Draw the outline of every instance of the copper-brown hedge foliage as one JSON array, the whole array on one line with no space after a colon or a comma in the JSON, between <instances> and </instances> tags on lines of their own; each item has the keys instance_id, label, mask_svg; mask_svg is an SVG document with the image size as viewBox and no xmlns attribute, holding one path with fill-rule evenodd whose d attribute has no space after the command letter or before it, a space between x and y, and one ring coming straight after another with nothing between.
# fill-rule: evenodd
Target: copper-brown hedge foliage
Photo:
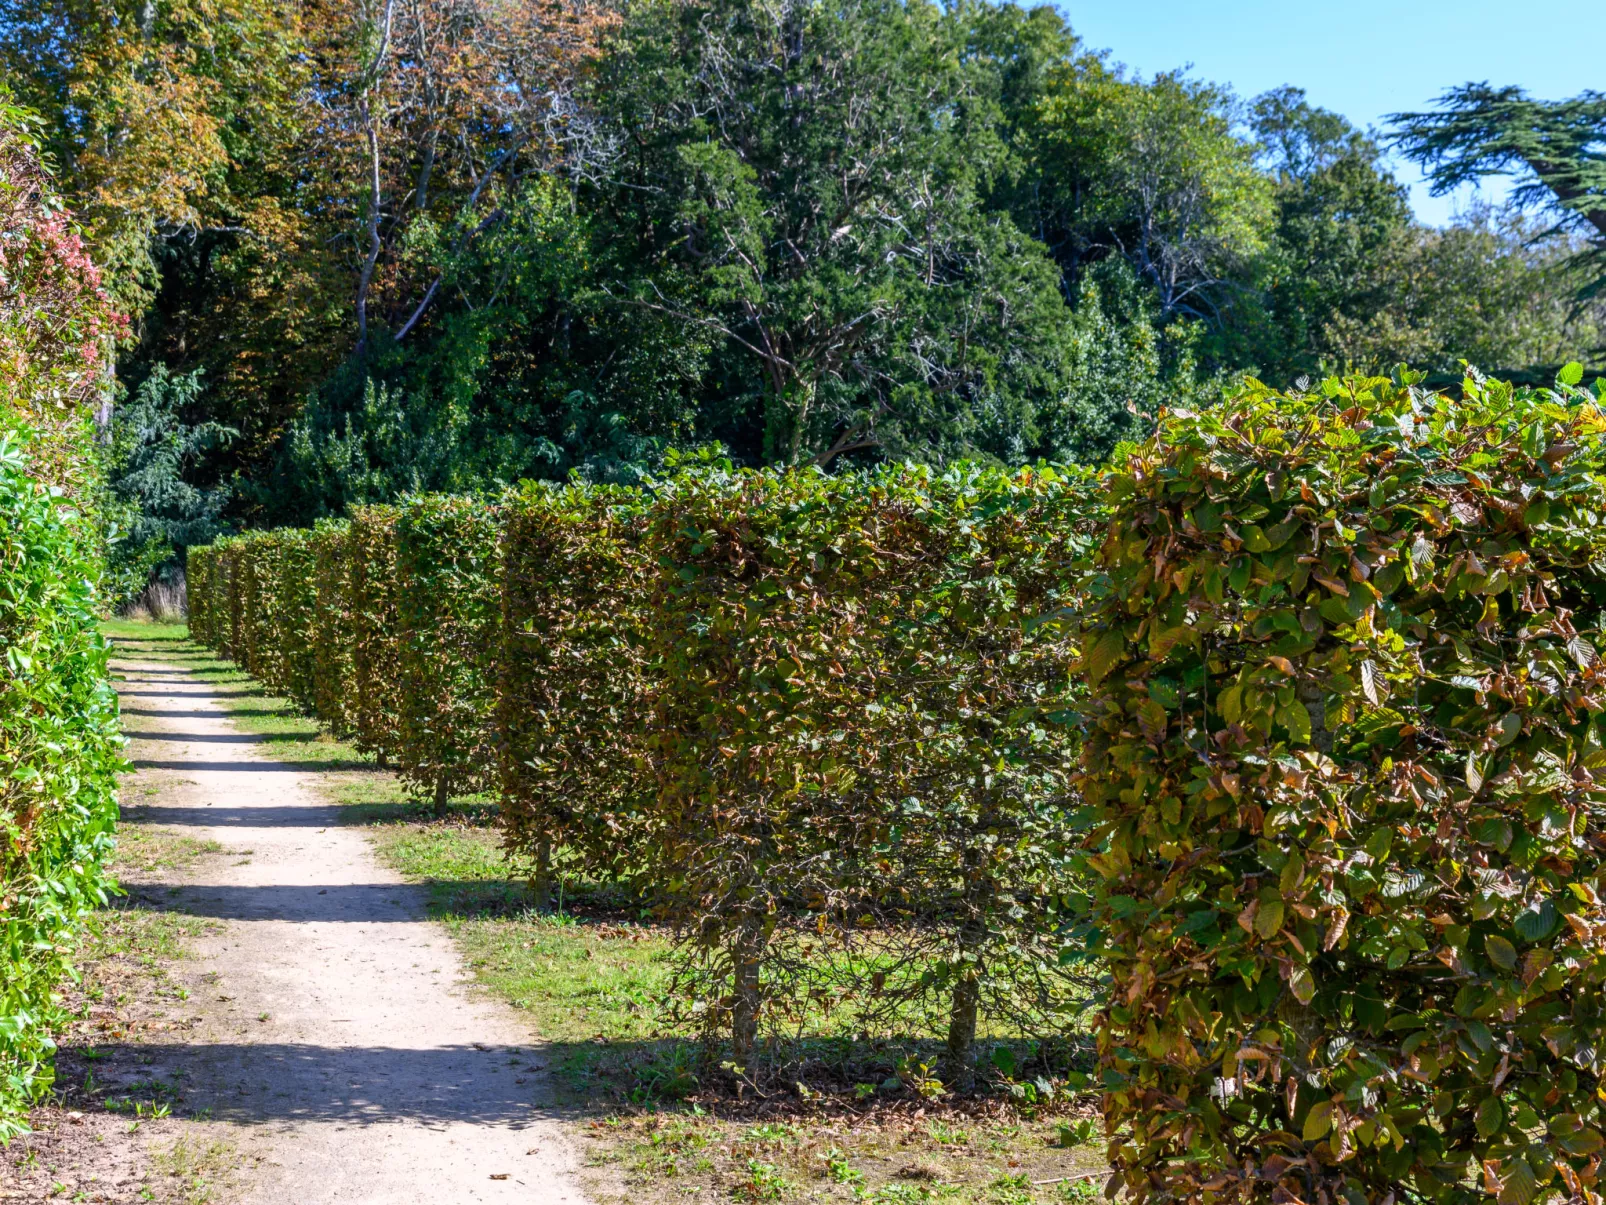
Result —
<instances>
[{"instance_id":1,"label":"copper-brown hedge foliage","mask_svg":"<svg viewBox=\"0 0 1606 1205\"><path fill-rule=\"evenodd\" d=\"M444 809L449 796L484 790L492 784L496 770L493 733L495 666L500 644L501 595L498 562L501 509L470 497L423 495L407 499L401 506L396 539L396 610L399 653L398 770L403 779Z\"/></svg>"},{"instance_id":2,"label":"copper-brown hedge foliage","mask_svg":"<svg viewBox=\"0 0 1606 1205\"><path fill-rule=\"evenodd\" d=\"M350 522L347 572L349 576L348 616L351 645L351 688L345 705L358 749L375 755L382 765L396 756L399 700L397 666L399 655L396 620L396 507L377 505L354 508Z\"/></svg>"},{"instance_id":3,"label":"copper-brown hedge foliage","mask_svg":"<svg viewBox=\"0 0 1606 1205\"><path fill-rule=\"evenodd\" d=\"M1471 376L1458 400L1424 394L1405 377L1328 382L1314 394L1279 395L1257 385L1212 413L1166 415L1157 434L1098 480L1070 473L889 468L863 475L703 470L633 491L528 486L502 506L413 500L416 547L397 576L373 558L371 595L406 601L417 664L406 678L438 700L491 682L507 842L517 855L639 885L686 937L683 985L750 1057L763 1030L831 1012L870 1032L947 1032L949 1080L964 1080L981 1025L1052 1036L1091 998L1115 1183L1142 1200L1319 1202L1589 1199L1602 1155L1602 1081L1606 708L1606 417L1574 386L1522 394ZM350 609L363 608L358 513L351 527ZM232 579L225 545L199 588L224 590ZM453 756L490 761L467 722ZM483 615L500 598L500 637Z\"/></svg>"},{"instance_id":4,"label":"copper-brown hedge foliage","mask_svg":"<svg viewBox=\"0 0 1606 1205\"><path fill-rule=\"evenodd\" d=\"M552 851L557 848L576 869L604 879L625 879L638 872L651 824L650 787L643 771L645 714L642 704L647 688L645 605L657 569L644 548L648 501L639 489L555 487L530 483L507 500L501 592L502 644L497 666L496 738L506 841L532 863L538 902L545 902Z\"/></svg>"},{"instance_id":5,"label":"copper-brown hedge foliage","mask_svg":"<svg viewBox=\"0 0 1606 1205\"><path fill-rule=\"evenodd\" d=\"M1602 1141L1606 806L1606 672L1600 659L1606 586L1606 417L1583 391L1523 392L1472 377L1456 402L1384 378L1329 382L1313 395L1254 389L1213 413L1166 415L1156 436L1110 476L1113 507L1084 671L1094 686L1083 791L1099 825L1097 915L1111 983L1097 1027L1112 1164L1135 1199L1318 1202L1591 1200Z\"/></svg>"}]
</instances>

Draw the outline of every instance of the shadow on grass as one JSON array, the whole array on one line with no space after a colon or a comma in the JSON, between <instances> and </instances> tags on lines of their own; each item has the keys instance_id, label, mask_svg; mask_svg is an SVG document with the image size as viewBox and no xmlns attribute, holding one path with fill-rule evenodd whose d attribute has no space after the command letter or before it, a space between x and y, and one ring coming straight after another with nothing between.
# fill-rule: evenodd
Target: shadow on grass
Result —
<instances>
[{"instance_id":1,"label":"shadow on grass","mask_svg":"<svg viewBox=\"0 0 1606 1205\"><path fill-rule=\"evenodd\" d=\"M282 743L303 743L319 741L321 735L316 732L203 734L184 732L161 732L125 730L124 734L128 739L157 742L216 744L245 744L256 745Z\"/></svg>"},{"instance_id":2,"label":"shadow on grass","mask_svg":"<svg viewBox=\"0 0 1606 1205\"><path fill-rule=\"evenodd\" d=\"M217 828L324 828L349 822L343 813L337 810L338 805L316 806L170 806L131 804L122 809L123 820L130 823ZM418 807L412 804L376 804L370 805L379 823L416 818Z\"/></svg>"},{"instance_id":3,"label":"shadow on grass","mask_svg":"<svg viewBox=\"0 0 1606 1205\"><path fill-rule=\"evenodd\" d=\"M214 761L167 759L133 759L130 764L135 770L148 769L205 772L221 771L250 773L359 771L372 768L369 764L355 756L349 760L304 760L274 761L256 760Z\"/></svg>"}]
</instances>

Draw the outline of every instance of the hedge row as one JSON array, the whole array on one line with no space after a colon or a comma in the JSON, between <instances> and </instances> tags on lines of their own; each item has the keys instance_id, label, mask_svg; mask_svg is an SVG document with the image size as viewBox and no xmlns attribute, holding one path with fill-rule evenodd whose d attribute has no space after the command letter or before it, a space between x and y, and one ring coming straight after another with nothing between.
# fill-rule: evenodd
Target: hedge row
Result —
<instances>
[{"instance_id":1,"label":"hedge row","mask_svg":"<svg viewBox=\"0 0 1606 1205\"><path fill-rule=\"evenodd\" d=\"M1098 1031L1113 1164L1136 1200L1469 1201L1597 1200L1606 1052L1606 747L1606 417L1586 392L1522 393L1472 377L1455 403L1385 379L1332 382L1313 396L1252 390L1221 413L1168 415L1155 438L1110 477L1114 516L1100 556L1100 601L1089 632L1090 734L1082 792L1099 826L1097 910L1111 982Z\"/></svg>"},{"instance_id":2,"label":"hedge row","mask_svg":"<svg viewBox=\"0 0 1606 1205\"><path fill-rule=\"evenodd\" d=\"M240 612L248 668L295 699L304 641L331 671L302 701L331 728L345 723L354 697L357 735L439 807L453 794L499 788L509 849L529 863L541 903L555 857L566 874L630 884L682 930L693 1004L710 1024L729 1027L740 1059L751 1053L766 1012L776 1024L848 1001L860 1023L896 1028L943 1018L950 1074L966 1077L982 1016L1051 1033L1079 1005L1064 955L1078 833L1067 786L1077 756L1073 727L1060 721L1070 685L1064 627L1051 617L1069 605L1093 532L1088 475L902 468L839 479L816 473L699 473L644 491L531 485L494 503L431 495L355 512L348 528L249 535L191 552L198 638L223 643L215 615ZM325 562L343 558L348 576L323 586L300 558L321 540Z\"/></svg>"},{"instance_id":3,"label":"hedge row","mask_svg":"<svg viewBox=\"0 0 1606 1205\"><path fill-rule=\"evenodd\" d=\"M1279 395L1256 385L1212 414L1173 414L1098 481L1051 471L699 472L638 491L527 486L496 504L418 499L371 521L395 538L397 573L371 587L401 621L384 639L408 658L392 749L418 767L462 765L422 746L451 732L452 758L494 745L509 848L534 865L632 881L683 933L684 988L745 1064L764 1030L832 1014L851 1032L947 1032L946 1079L962 1081L988 1028L1052 1036L1091 998L1115 1188L1142 1200L1351 1202L1594 1199L1606 1109L1606 858L1606 417L1570 368L1557 392L1517 392L1470 377L1456 401L1422 392L1408 377L1329 381L1315 394ZM212 551L195 581L240 593L220 566L252 542ZM230 614L237 604L212 597L201 613Z\"/></svg>"},{"instance_id":4,"label":"hedge row","mask_svg":"<svg viewBox=\"0 0 1606 1205\"><path fill-rule=\"evenodd\" d=\"M33 120L12 105L0 85L0 628L0 1143L25 1130L24 1109L52 1085L52 1033L62 1021L58 992L86 915L107 900L102 863L112 844L121 745L104 641L97 632L102 561L98 518L91 510L99 478L90 411L103 400L105 334L117 324L96 272L42 168Z\"/></svg>"}]
</instances>

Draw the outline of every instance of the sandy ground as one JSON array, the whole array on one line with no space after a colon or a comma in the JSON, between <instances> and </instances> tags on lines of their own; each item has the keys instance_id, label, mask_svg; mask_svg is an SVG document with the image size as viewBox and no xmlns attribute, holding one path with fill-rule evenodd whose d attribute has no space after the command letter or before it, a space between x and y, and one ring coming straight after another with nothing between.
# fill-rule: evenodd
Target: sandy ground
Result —
<instances>
[{"instance_id":1,"label":"sandy ground","mask_svg":"<svg viewBox=\"0 0 1606 1205\"><path fill-rule=\"evenodd\" d=\"M341 827L337 812L316 791L316 772L266 757L259 738L236 729L210 687L170 661L145 660L125 649L118 662L133 760L142 777L165 785L150 809L162 823L251 856L206 859L200 880L142 887L142 893L180 911L221 922L198 942L194 981L207 986L181 1039L142 1048L137 1075L182 1084L182 1109L220 1126L257 1166L215 1200L261 1203L371 1202L393 1205L496 1201L581 1205L576 1156L554 1117L540 1049L512 1011L472 992L447 935L426 919L423 894L377 863L360 831Z\"/></svg>"}]
</instances>

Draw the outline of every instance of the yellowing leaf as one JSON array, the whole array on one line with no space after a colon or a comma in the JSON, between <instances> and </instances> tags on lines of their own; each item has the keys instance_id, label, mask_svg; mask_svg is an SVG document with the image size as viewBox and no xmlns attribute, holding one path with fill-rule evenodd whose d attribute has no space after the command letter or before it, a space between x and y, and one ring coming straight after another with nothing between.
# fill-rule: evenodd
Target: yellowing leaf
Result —
<instances>
[{"instance_id":1,"label":"yellowing leaf","mask_svg":"<svg viewBox=\"0 0 1606 1205\"><path fill-rule=\"evenodd\" d=\"M1262 939L1269 939L1274 936L1281 930L1286 909L1281 899L1261 898L1259 909L1254 919L1254 930Z\"/></svg>"},{"instance_id":2,"label":"yellowing leaf","mask_svg":"<svg viewBox=\"0 0 1606 1205\"><path fill-rule=\"evenodd\" d=\"M1123 654L1125 646L1124 639L1119 631L1112 628L1105 632L1086 655L1084 669L1090 683L1095 685L1102 680Z\"/></svg>"},{"instance_id":3,"label":"yellowing leaf","mask_svg":"<svg viewBox=\"0 0 1606 1205\"><path fill-rule=\"evenodd\" d=\"M1509 971L1517 966L1517 953L1513 944L1504 938L1497 935L1489 935L1485 941L1485 948L1491 961L1499 968Z\"/></svg>"},{"instance_id":4,"label":"yellowing leaf","mask_svg":"<svg viewBox=\"0 0 1606 1205\"><path fill-rule=\"evenodd\" d=\"M1316 1142L1325 1136L1332 1128L1333 1104L1329 1101L1321 1101L1311 1107L1307 1114L1302 1130L1302 1138L1307 1142Z\"/></svg>"}]
</instances>

